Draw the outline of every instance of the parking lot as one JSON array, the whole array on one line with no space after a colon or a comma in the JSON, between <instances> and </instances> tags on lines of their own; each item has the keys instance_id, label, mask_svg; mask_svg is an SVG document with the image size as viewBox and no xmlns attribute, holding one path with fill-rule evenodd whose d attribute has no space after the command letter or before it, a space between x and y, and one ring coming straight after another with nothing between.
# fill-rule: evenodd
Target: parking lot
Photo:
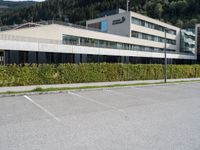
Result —
<instances>
[{"instance_id":1,"label":"parking lot","mask_svg":"<svg viewBox=\"0 0 200 150\"><path fill-rule=\"evenodd\" d=\"M185 83L164 85L142 86L136 86L132 87L111 89L82 91L76 91L56 94L36 95L27 95L21 96L0 98L0 150L200 150L200 83Z\"/></svg>"}]
</instances>

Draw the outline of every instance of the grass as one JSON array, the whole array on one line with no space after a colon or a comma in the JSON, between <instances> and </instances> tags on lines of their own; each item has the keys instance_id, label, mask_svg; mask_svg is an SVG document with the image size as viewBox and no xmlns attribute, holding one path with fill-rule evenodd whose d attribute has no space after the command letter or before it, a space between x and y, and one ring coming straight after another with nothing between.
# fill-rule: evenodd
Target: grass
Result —
<instances>
[{"instance_id":1,"label":"grass","mask_svg":"<svg viewBox=\"0 0 200 150\"><path fill-rule=\"evenodd\" d=\"M130 84L116 84L105 86L89 86L75 87L71 87L55 88L43 88L39 87L29 91L23 91L17 92L9 91L0 93L2 95L10 95L27 94L34 93L39 94L51 92L60 92L76 90L93 89L100 89L111 88L124 87L137 86L154 85L160 85L165 84L164 82L158 82L156 83L146 83ZM200 80L194 80L192 81L180 81L170 82L166 84L168 84L184 83L193 82L200 82Z\"/></svg>"}]
</instances>

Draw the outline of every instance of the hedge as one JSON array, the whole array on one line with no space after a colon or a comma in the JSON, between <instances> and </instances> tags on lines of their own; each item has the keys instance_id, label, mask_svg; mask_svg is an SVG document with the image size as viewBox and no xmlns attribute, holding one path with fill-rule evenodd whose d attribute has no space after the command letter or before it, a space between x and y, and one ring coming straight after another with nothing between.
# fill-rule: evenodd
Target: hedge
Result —
<instances>
[{"instance_id":1,"label":"hedge","mask_svg":"<svg viewBox=\"0 0 200 150\"><path fill-rule=\"evenodd\" d=\"M67 64L51 65L47 64L35 65L37 64L29 65L9 65L0 67L0 86L19 86L29 85L52 84L77 83L90 82L94 82L117 81L141 80L163 79L163 65L153 64L111 64L102 63L98 64ZM168 78L172 79L181 78L193 78L200 77L200 65L168 65Z\"/></svg>"}]
</instances>

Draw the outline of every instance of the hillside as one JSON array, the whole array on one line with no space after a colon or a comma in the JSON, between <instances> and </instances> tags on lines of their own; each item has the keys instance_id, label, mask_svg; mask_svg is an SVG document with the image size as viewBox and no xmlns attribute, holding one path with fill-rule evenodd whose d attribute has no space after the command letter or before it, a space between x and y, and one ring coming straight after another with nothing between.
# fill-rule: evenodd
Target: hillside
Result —
<instances>
[{"instance_id":1,"label":"hillside","mask_svg":"<svg viewBox=\"0 0 200 150\"><path fill-rule=\"evenodd\" d=\"M48 0L42 3L38 3L25 9L19 9L1 16L1 24L6 25L16 23L21 23L29 21L52 20L52 19L56 20L67 21L74 23L83 23L87 19L98 17L99 13L103 11L119 8L126 8L126 0L66 0ZM194 25L195 23L200 22L200 0L130 0L130 9L133 11L167 22L175 25L181 27L189 27Z\"/></svg>"},{"instance_id":2,"label":"hillside","mask_svg":"<svg viewBox=\"0 0 200 150\"><path fill-rule=\"evenodd\" d=\"M0 16L10 13L12 13L12 12L23 8L27 8L31 6L37 2L28 1L26 2L21 1L23 2L16 2L8 1L0 0Z\"/></svg>"}]
</instances>

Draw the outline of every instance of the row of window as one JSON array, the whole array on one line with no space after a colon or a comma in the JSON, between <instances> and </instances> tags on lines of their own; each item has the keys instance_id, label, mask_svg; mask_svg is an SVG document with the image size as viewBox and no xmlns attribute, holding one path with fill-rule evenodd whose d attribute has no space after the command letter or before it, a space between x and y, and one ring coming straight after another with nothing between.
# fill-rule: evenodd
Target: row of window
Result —
<instances>
[{"instance_id":1,"label":"row of window","mask_svg":"<svg viewBox=\"0 0 200 150\"><path fill-rule=\"evenodd\" d=\"M131 44L115 42L102 40L94 39L90 38L80 37L68 35L64 35L63 38L63 44L77 45L86 46L96 47L107 48L118 49L131 50L148 51L162 52L164 49L161 48L151 47L144 46ZM171 49L167 49L167 51L174 51L176 50Z\"/></svg>"},{"instance_id":2,"label":"row of window","mask_svg":"<svg viewBox=\"0 0 200 150\"><path fill-rule=\"evenodd\" d=\"M195 44L190 44L186 42L184 43L184 47L188 48L192 48L195 49Z\"/></svg>"},{"instance_id":3,"label":"row of window","mask_svg":"<svg viewBox=\"0 0 200 150\"><path fill-rule=\"evenodd\" d=\"M158 30L164 32L165 31L165 27L152 23L146 21L133 17L132 18L132 23L138 25L153 29ZM176 35L176 31L171 29L167 29L166 32L170 34Z\"/></svg>"},{"instance_id":4,"label":"row of window","mask_svg":"<svg viewBox=\"0 0 200 150\"><path fill-rule=\"evenodd\" d=\"M132 37L143 39L148 40L159 42L165 43L165 38L164 38L157 36L147 34L134 31L132 31ZM176 45L176 40L167 39L166 42L169 44Z\"/></svg>"},{"instance_id":5,"label":"row of window","mask_svg":"<svg viewBox=\"0 0 200 150\"><path fill-rule=\"evenodd\" d=\"M185 33L184 32L184 36L186 39L190 39L194 41L195 41L195 36L189 35Z\"/></svg>"}]
</instances>

